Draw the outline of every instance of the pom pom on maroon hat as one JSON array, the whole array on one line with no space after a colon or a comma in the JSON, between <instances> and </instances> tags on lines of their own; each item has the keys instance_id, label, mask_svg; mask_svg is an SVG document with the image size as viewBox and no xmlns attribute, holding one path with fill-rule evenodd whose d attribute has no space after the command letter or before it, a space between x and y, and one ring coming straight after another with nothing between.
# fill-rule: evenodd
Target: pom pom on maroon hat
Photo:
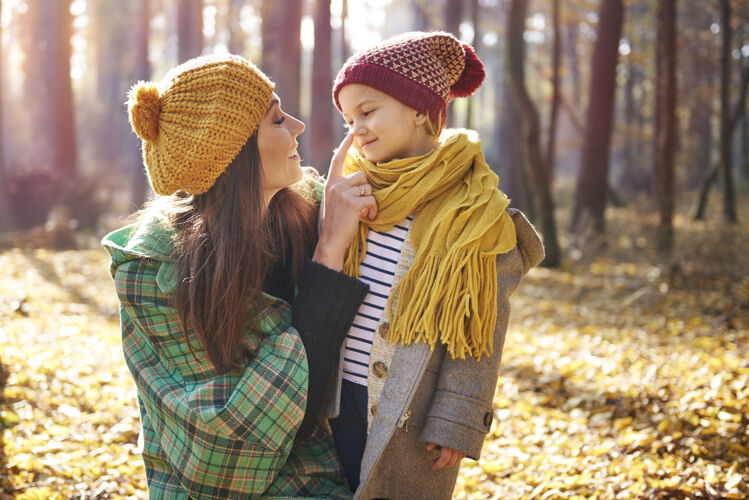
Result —
<instances>
[{"instance_id":1,"label":"pom pom on maroon hat","mask_svg":"<svg viewBox=\"0 0 749 500\"><path fill-rule=\"evenodd\" d=\"M483 82L485 78L485 70L483 62L480 60L472 46L466 43L462 43L465 55L465 66L461 77L452 86L450 90L451 98L467 97L473 95Z\"/></svg>"},{"instance_id":2,"label":"pom pom on maroon hat","mask_svg":"<svg viewBox=\"0 0 749 500\"><path fill-rule=\"evenodd\" d=\"M471 46L462 42L450 33L442 32L409 32L383 41L368 49L353 55L343 66L336 77L333 88L333 98L337 108L341 110L337 94L345 85L357 83L369 86L387 94L408 106L428 115L436 123L445 124L447 103L454 98L470 96L479 88L485 77L484 66Z\"/></svg>"}]
</instances>

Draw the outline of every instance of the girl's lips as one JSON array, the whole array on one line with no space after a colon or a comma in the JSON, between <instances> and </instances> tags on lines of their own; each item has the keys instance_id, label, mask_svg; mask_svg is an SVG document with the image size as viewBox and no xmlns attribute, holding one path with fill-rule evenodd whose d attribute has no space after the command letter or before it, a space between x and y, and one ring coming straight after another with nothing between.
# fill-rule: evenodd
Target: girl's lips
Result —
<instances>
[{"instance_id":1,"label":"girl's lips","mask_svg":"<svg viewBox=\"0 0 749 500\"><path fill-rule=\"evenodd\" d=\"M361 145L363 146L360 147L364 148L368 147L370 145L378 139L374 139L372 140L367 142Z\"/></svg>"}]
</instances>

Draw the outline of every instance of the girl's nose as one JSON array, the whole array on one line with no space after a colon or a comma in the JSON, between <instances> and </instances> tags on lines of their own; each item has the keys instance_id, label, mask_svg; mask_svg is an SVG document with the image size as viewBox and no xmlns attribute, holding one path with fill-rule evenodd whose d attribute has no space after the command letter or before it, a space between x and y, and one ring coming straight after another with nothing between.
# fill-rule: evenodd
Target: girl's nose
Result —
<instances>
[{"instance_id":1,"label":"girl's nose","mask_svg":"<svg viewBox=\"0 0 749 500\"><path fill-rule=\"evenodd\" d=\"M355 121L357 122L354 122L351 128L354 134L357 135L362 135L366 130L365 128L360 121Z\"/></svg>"}]
</instances>

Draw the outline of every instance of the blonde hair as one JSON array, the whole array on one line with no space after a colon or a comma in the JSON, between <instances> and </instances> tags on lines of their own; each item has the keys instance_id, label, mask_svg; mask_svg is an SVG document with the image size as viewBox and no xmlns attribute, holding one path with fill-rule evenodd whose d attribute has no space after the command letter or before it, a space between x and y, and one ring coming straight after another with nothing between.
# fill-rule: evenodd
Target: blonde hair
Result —
<instances>
[{"instance_id":1,"label":"blonde hair","mask_svg":"<svg viewBox=\"0 0 749 500\"><path fill-rule=\"evenodd\" d=\"M442 110L437 117L433 117L428 114L426 116L426 120L423 125L424 128L428 135L435 137L435 138L439 136L444 128L443 123L444 123Z\"/></svg>"}]
</instances>

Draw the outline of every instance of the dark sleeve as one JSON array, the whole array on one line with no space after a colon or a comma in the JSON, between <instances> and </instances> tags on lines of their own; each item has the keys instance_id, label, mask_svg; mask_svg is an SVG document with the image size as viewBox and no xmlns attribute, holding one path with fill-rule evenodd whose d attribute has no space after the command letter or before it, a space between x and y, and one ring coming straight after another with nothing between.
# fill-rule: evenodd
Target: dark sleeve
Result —
<instances>
[{"instance_id":1,"label":"dark sleeve","mask_svg":"<svg viewBox=\"0 0 749 500\"><path fill-rule=\"evenodd\" d=\"M307 354L309 377L307 407L304 419L297 434L301 438L308 436L315 426L329 379L336 367L340 353L340 347L359 307L367 294L369 286L356 279L311 261L307 261L301 278L298 285L298 293L292 308L292 324L299 332Z\"/></svg>"}]
</instances>

